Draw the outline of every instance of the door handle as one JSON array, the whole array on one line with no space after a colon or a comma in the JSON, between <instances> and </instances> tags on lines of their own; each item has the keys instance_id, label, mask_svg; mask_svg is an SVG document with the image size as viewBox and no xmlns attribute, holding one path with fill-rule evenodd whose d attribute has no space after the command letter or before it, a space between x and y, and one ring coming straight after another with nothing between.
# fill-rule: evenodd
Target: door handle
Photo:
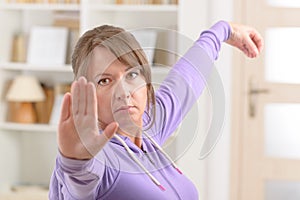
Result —
<instances>
[{"instance_id":1,"label":"door handle","mask_svg":"<svg viewBox=\"0 0 300 200\"><path fill-rule=\"evenodd\" d=\"M265 94L269 93L269 90L267 89L250 89L249 92L250 95Z\"/></svg>"},{"instance_id":2,"label":"door handle","mask_svg":"<svg viewBox=\"0 0 300 200\"><path fill-rule=\"evenodd\" d=\"M257 108L256 107L258 95L264 94L268 94L270 92L269 89L263 88L259 88L252 79L250 80L248 96L249 98L249 116L253 118L255 117Z\"/></svg>"}]
</instances>

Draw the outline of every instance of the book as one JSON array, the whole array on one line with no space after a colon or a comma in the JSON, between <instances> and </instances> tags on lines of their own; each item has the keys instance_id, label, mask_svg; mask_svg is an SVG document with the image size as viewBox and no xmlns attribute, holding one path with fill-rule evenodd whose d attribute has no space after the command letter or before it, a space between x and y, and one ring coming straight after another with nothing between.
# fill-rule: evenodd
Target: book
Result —
<instances>
[{"instance_id":1,"label":"book","mask_svg":"<svg viewBox=\"0 0 300 200\"><path fill-rule=\"evenodd\" d=\"M79 16L78 12L69 12L61 11L58 11L54 12L54 17L53 26L58 27L64 27L68 29L68 36L67 47L66 60L66 64L70 64L71 62L71 55L76 44L79 38L80 34L79 27L80 27L79 22Z\"/></svg>"},{"instance_id":2,"label":"book","mask_svg":"<svg viewBox=\"0 0 300 200\"><path fill-rule=\"evenodd\" d=\"M14 62L25 62L26 60L26 39L24 34L22 33L18 33L13 36L12 48L12 52L11 61Z\"/></svg>"},{"instance_id":3,"label":"book","mask_svg":"<svg viewBox=\"0 0 300 200\"><path fill-rule=\"evenodd\" d=\"M57 84L54 89L54 92L55 94L53 107L51 113L50 121L49 123L53 125L57 125L59 122L61 110L61 106L64 95L66 92L70 92L71 86L71 84L67 84L69 83L65 84Z\"/></svg>"}]
</instances>

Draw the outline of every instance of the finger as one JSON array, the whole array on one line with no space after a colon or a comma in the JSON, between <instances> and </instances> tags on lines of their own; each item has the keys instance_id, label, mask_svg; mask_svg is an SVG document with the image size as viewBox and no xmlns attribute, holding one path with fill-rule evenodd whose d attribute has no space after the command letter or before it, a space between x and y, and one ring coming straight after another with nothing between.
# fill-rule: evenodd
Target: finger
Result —
<instances>
[{"instance_id":1,"label":"finger","mask_svg":"<svg viewBox=\"0 0 300 200\"><path fill-rule=\"evenodd\" d=\"M68 119L69 118L71 113L70 108L71 99L71 95L70 93L66 93L63 98L62 104L61 107L60 122L62 122Z\"/></svg>"},{"instance_id":2,"label":"finger","mask_svg":"<svg viewBox=\"0 0 300 200\"><path fill-rule=\"evenodd\" d=\"M252 39L258 49L259 52L261 52L263 48L264 45L262 36L256 31L254 31L254 33L252 37Z\"/></svg>"},{"instance_id":3,"label":"finger","mask_svg":"<svg viewBox=\"0 0 300 200\"><path fill-rule=\"evenodd\" d=\"M71 89L71 94L72 100L71 104L72 106L72 110L73 114L77 114L78 113L79 101L79 96L78 81L74 81L72 84Z\"/></svg>"},{"instance_id":4,"label":"finger","mask_svg":"<svg viewBox=\"0 0 300 200\"><path fill-rule=\"evenodd\" d=\"M257 50L256 44L252 41L251 37L247 37L245 42L246 42L245 44L247 48L250 55L255 55L256 57L259 53L258 48Z\"/></svg>"},{"instance_id":5,"label":"finger","mask_svg":"<svg viewBox=\"0 0 300 200\"><path fill-rule=\"evenodd\" d=\"M86 114L86 104L87 106L86 98L87 100L86 93L86 87L87 81L84 77L80 77L78 81L79 85L79 98L78 113L84 115Z\"/></svg>"},{"instance_id":6,"label":"finger","mask_svg":"<svg viewBox=\"0 0 300 200\"><path fill-rule=\"evenodd\" d=\"M97 102L96 91L95 87L93 83L89 82L87 85L87 106L86 111L88 115L92 115L96 116L97 114Z\"/></svg>"},{"instance_id":7,"label":"finger","mask_svg":"<svg viewBox=\"0 0 300 200\"><path fill-rule=\"evenodd\" d=\"M251 54L249 49L248 48L246 44L244 45L240 48L244 54L248 57L252 58L252 54Z\"/></svg>"}]
</instances>

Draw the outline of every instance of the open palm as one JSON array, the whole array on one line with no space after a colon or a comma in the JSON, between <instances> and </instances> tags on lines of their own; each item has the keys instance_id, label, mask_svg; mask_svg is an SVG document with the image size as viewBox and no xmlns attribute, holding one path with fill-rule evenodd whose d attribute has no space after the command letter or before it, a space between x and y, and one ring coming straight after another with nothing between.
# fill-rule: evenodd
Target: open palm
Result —
<instances>
[{"instance_id":1,"label":"open palm","mask_svg":"<svg viewBox=\"0 0 300 200\"><path fill-rule=\"evenodd\" d=\"M95 86L91 82L88 83L84 77L80 77L78 81L74 81L71 88L71 93L66 93L63 100L60 119L58 127L58 144L60 152L66 157L76 159L90 159L97 154L114 134L118 127L118 123L113 122L107 126L102 134L99 134L98 124L97 103Z\"/></svg>"}]
</instances>

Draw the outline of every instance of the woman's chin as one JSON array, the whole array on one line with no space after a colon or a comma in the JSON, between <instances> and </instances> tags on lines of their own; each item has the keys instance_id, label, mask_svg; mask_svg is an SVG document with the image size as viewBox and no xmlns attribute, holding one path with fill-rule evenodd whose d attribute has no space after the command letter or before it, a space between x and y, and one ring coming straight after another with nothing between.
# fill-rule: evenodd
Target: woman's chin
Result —
<instances>
[{"instance_id":1,"label":"woman's chin","mask_svg":"<svg viewBox=\"0 0 300 200\"><path fill-rule=\"evenodd\" d=\"M123 119L119 119L115 121L118 122L119 126L119 130L123 132L127 135L130 136L135 137L139 135L140 135L142 129L140 125L136 124L134 121L129 118L121 118Z\"/></svg>"},{"instance_id":2,"label":"woman's chin","mask_svg":"<svg viewBox=\"0 0 300 200\"><path fill-rule=\"evenodd\" d=\"M135 136L134 137L139 135L141 131L142 130L140 126L137 125L133 122L132 121L128 122L121 121L121 123L119 120L118 124L119 122L119 128L123 133L124 131L127 135L131 136Z\"/></svg>"}]
</instances>

